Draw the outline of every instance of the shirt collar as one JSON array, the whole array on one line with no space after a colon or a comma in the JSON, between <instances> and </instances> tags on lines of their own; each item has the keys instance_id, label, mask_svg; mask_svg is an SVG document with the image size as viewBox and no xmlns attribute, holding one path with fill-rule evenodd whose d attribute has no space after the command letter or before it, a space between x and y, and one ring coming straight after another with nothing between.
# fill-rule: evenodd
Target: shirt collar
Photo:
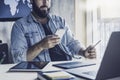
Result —
<instances>
[{"instance_id":1,"label":"shirt collar","mask_svg":"<svg viewBox=\"0 0 120 80\"><path fill-rule=\"evenodd\" d=\"M36 18L34 17L32 13L31 12L28 16L28 17L27 21L31 23L31 22L36 21L34 22L38 22ZM51 19L51 17L49 13L48 17L50 21Z\"/></svg>"},{"instance_id":2,"label":"shirt collar","mask_svg":"<svg viewBox=\"0 0 120 80\"><path fill-rule=\"evenodd\" d=\"M32 13L31 12L28 16L28 17L27 21L31 23L32 22L34 21L37 22L36 18L34 17Z\"/></svg>"}]
</instances>

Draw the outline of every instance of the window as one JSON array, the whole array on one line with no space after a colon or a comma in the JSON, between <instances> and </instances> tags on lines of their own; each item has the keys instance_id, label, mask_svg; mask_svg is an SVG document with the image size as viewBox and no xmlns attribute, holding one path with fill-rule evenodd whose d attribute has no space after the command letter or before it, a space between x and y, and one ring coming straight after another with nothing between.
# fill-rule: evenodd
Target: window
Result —
<instances>
[{"instance_id":1,"label":"window","mask_svg":"<svg viewBox=\"0 0 120 80\"><path fill-rule=\"evenodd\" d=\"M87 10L87 44L92 43L94 44L96 42L100 40L101 40L101 42L97 47L96 45L97 51L97 58L100 59L103 57L104 53L105 50L110 36L113 31L120 31L120 11L119 13L120 9L119 11L120 5L120 1L118 0L112 0L112 2L108 0L87 0L87 7L88 5ZM92 6L94 7L91 7Z\"/></svg>"}]
</instances>

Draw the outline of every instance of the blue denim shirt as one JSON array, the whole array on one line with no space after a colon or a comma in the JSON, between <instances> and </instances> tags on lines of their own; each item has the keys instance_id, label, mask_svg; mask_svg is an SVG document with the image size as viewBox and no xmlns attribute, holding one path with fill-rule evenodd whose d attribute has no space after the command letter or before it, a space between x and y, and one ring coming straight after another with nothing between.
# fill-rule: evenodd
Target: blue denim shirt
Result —
<instances>
[{"instance_id":1,"label":"blue denim shirt","mask_svg":"<svg viewBox=\"0 0 120 80\"><path fill-rule=\"evenodd\" d=\"M41 24L42 23L40 23L36 20L32 14L27 15L29 16L20 19L15 22L12 29L11 36L11 52L13 59L14 62L17 62L26 61L27 52L28 48L29 48L36 43L40 41L44 38L46 37L44 30ZM63 36L59 45L62 50L65 51L66 55L67 57L68 55L66 54L74 55L72 54L77 54L79 52L80 48L80 43L76 40L75 40L73 35L70 30L68 26L65 22L65 20L60 17L53 15L49 15L49 19L50 19L48 23L49 26L53 34L55 33L57 29L61 28L65 29L65 32ZM49 54L49 53L48 49L43 49L45 50L41 51L37 57L35 57L33 61L51 61ZM68 59L69 61L69 56Z\"/></svg>"}]
</instances>

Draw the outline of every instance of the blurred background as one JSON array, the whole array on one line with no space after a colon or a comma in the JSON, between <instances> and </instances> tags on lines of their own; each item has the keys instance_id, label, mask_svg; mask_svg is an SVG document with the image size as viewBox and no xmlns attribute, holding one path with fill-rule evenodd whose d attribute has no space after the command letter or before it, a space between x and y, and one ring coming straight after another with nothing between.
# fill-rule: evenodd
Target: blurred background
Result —
<instances>
[{"instance_id":1,"label":"blurred background","mask_svg":"<svg viewBox=\"0 0 120 80\"><path fill-rule=\"evenodd\" d=\"M97 59L100 60L103 56L110 36L113 31L120 31L120 1L118 0L52 0L52 2L51 13L59 16L63 17L66 21L74 35L76 39L80 41L81 43L87 47L87 46L91 44L95 44L97 41L101 40L100 45L99 43L96 47L97 51ZM19 5L27 5L28 11L26 11L26 13L30 11L30 7L31 7L29 0L0 0L0 10L2 10L3 6L2 8L1 5L3 5L7 7L9 7L9 9L6 9L1 12L0 13L0 40L2 40L2 43L7 43L8 45L8 51L9 53L10 45L10 38L12 26L15 20L16 20L21 17L22 17L22 15L27 16L22 12L20 13L20 8L22 8L22 6L19 8L18 9L18 5L21 1L21 4ZM10 14L6 17L7 16L2 15L2 12L5 12L5 10L9 10ZM19 14L23 14L21 15L17 15ZM14 4L14 5L11 4L15 3Z\"/></svg>"}]
</instances>

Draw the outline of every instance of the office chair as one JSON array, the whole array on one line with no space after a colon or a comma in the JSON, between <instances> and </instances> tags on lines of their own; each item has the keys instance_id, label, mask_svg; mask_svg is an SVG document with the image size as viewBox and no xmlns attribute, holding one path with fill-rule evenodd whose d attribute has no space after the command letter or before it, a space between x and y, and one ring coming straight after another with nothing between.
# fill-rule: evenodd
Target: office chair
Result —
<instances>
[{"instance_id":1,"label":"office chair","mask_svg":"<svg viewBox=\"0 0 120 80\"><path fill-rule=\"evenodd\" d=\"M8 50L8 44L6 43L0 43L0 64L5 64L9 63Z\"/></svg>"}]
</instances>

